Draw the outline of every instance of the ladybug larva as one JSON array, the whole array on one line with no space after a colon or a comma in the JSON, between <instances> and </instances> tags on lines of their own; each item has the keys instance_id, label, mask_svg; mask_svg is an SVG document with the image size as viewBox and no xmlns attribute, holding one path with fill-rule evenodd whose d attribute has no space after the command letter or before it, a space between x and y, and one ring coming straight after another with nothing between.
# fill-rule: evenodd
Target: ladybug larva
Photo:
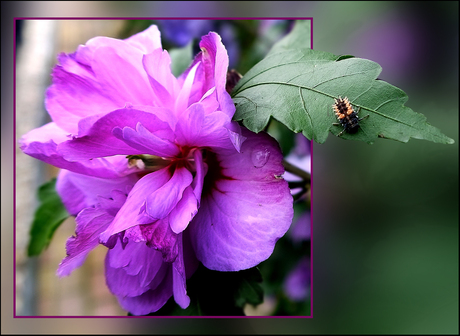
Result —
<instances>
[{"instance_id":1,"label":"ladybug larva","mask_svg":"<svg viewBox=\"0 0 460 336\"><path fill-rule=\"evenodd\" d=\"M334 123L332 125L343 126L343 130L336 136L341 136L345 132L352 134L356 133L360 126L358 122L370 116L368 115L362 118L358 118L358 114L360 109L359 107L356 112L346 96L344 99L340 97L335 99L335 103L332 106L336 116L340 123Z\"/></svg>"}]
</instances>

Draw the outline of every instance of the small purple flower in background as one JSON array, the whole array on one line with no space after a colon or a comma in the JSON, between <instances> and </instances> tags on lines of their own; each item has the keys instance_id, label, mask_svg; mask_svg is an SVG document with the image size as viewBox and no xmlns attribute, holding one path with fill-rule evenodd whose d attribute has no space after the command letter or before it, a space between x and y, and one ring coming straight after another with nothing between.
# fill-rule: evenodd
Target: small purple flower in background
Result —
<instances>
[{"instance_id":1,"label":"small purple flower in background","mask_svg":"<svg viewBox=\"0 0 460 336\"><path fill-rule=\"evenodd\" d=\"M303 301L310 298L311 278L310 259L309 257L305 257L300 260L287 276L283 286L286 296L293 301Z\"/></svg>"},{"instance_id":2,"label":"small purple flower in background","mask_svg":"<svg viewBox=\"0 0 460 336\"><path fill-rule=\"evenodd\" d=\"M219 271L237 271L253 267L269 257L277 240L287 232L293 217L292 196L283 175L282 155L278 143L266 133L252 133L231 120L236 109L226 89L228 55L219 35L212 32L202 37L199 52L188 69L177 79L171 74L169 53L162 49L159 31L155 25L125 40L97 36L79 47L75 53L59 55L59 64L53 70L53 81L46 94L45 105L53 121L22 136L21 149L27 154L60 168L56 188L67 210L76 217L75 236L69 238L66 245L67 255L59 266L57 275L65 276L81 265L90 251L101 243L109 248L105 261L106 281L111 292L116 295L122 307L134 315L145 315L160 309L172 295L182 309L190 304L185 283L201 263L207 268Z\"/></svg>"},{"instance_id":3,"label":"small purple flower in background","mask_svg":"<svg viewBox=\"0 0 460 336\"><path fill-rule=\"evenodd\" d=\"M283 290L286 296L291 300L296 302L300 302L310 298L311 282L311 264L310 255L301 257L287 274L283 284ZM294 220L286 236L290 239L294 247L301 249L305 248L305 244L311 240L311 212L308 210L303 210Z\"/></svg>"},{"instance_id":4,"label":"small purple flower in background","mask_svg":"<svg viewBox=\"0 0 460 336\"><path fill-rule=\"evenodd\" d=\"M300 244L304 241L307 241L311 239L311 211L304 210L298 217L298 218L294 220L292 225L288 232L289 237L294 244Z\"/></svg>"},{"instance_id":5,"label":"small purple flower in background","mask_svg":"<svg viewBox=\"0 0 460 336\"><path fill-rule=\"evenodd\" d=\"M293 301L303 301L310 298L311 280L311 263L310 256L305 256L300 258L300 259L289 272L284 280L283 289L287 297ZM303 210L294 220L286 236L288 236L292 243L297 248L303 248L305 242L309 242L311 239L311 212L308 210Z\"/></svg>"},{"instance_id":6,"label":"small purple flower in background","mask_svg":"<svg viewBox=\"0 0 460 336\"><path fill-rule=\"evenodd\" d=\"M183 47L189 43L195 38L199 38L208 32L213 30L214 22L213 20L203 20L199 19L195 20L191 19L183 19L179 20L171 19L166 19L164 20L158 20L158 24L160 25L162 33L162 38L172 42L179 47Z\"/></svg>"}]
</instances>

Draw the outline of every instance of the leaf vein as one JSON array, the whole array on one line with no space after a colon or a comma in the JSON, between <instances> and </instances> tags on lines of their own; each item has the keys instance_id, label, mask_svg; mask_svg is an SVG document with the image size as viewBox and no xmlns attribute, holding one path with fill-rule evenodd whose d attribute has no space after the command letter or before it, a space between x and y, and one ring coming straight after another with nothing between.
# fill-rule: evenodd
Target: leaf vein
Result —
<instances>
[{"instance_id":1,"label":"leaf vein","mask_svg":"<svg viewBox=\"0 0 460 336\"><path fill-rule=\"evenodd\" d=\"M277 85L281 86L282 85L291 86L296 88L309 90L319 94L333 98L335 98L335 96L316 89L313 87L308 87L293 83L285 82L280 82L272 81L270 82L262 82L256 83L250 86L246 87L247 89L262 85ZM356 104L352 104L370 112L374 113L383 117L400 123L412 128L416 129L414 126L403 121L392 117L377 111L377 109L371 109L371 108ZM388 100L380 105L379 108L384 105L384 103L390 102L392 100ZM251 100L247 97L241 96L240 98L244 97L249 100ZM254 104L256 103L250 101ZM256 110L257 112L257 107Z\"/></svg>"},{"instance_id":2,"label":"leaf vein","mask_svg":"<svg viewBox=\"0 0 460 336\"><path fill-rule=\"evenodd\" d=\"M310 114L307 109L304 98L302 94L302 88L299 87L299 95L302 102L303 109L305 110L305 113L308 118L309 122L311 127L313 127L312 119Z\"/></svg>"}]
</instances>

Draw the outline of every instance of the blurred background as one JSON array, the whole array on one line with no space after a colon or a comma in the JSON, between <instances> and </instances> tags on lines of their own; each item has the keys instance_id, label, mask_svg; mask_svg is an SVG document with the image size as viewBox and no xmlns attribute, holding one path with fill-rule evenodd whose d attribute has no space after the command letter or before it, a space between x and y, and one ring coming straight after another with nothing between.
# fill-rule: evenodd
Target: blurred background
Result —
<instances>
[{"instance_id":1,"label":"blurred background","mask_svg":"<svg viewBox=\"0 0 460 336\"><path fill-rule=\"evenodd\" d=\"M458 9L458 2L209 2L37 2L2 2L2 332L35 333L203 333L222 334L248 333L319 334L365 333L404 334L458 334ZM18 223L30 223L33 213L36 187L56 172L19 153L13 131L16 125L16 137L48 121L42 105L28 106L41 102L57 52L73 52L78 45L97 35L124 37L130 35L131 24L121 20L76 21L72 20L39 20L41 25L17 25L16 88L16 124L13 115L13 61L15 18L99 18L103 17L156 19L193 17L206 19L201 28L191 27L181 31L177 26L168 27L174 37L182 36L183 40L169 41L170 46L181 47L186 39L197 38L211 26L221 34L234 66L243 76L253 63L263 57L271 44L284 33L293 18L313 18L313 48L337 54L350 54L377 62L384 68L379 78L400 88L409 95L407 106L427 117L428 122L456 141L454 145L441 145L414 139L405 144L381 140L369 145L330 136L324 145L313 144L312 167L313 319L240 319L236 320L202 319L193 320L149 319L82 319L12 319L14 309L34 315L124 315L107 291L103 278L97 276L105 251L95 251L85 265L68 278L58 280L53 273L65 253L61 245L74 231L71 221L62 224L46 252L38 260L25 258L24 249L28 240L28 229ZM239 36L230 21L210 21L211 18L275 18L253 30L251 20L241 20L254 35ZM31 289L13 297L13 253L16 253L17 289ZM13 208L13 159L16 155L16 213ZM13 251L13 221L16 220L16 251ZM29 190L19 195L20 185L31 185ZM27 48L39 51L34 57L28 56ZM23 83L18 79L21 72L27 74ZM37 293L51 293L46 297L36 297ZM35 36L35 40L26 40L26 36ZM40 273L40 278L30 277Z\"/></svg>"}]
</instances>

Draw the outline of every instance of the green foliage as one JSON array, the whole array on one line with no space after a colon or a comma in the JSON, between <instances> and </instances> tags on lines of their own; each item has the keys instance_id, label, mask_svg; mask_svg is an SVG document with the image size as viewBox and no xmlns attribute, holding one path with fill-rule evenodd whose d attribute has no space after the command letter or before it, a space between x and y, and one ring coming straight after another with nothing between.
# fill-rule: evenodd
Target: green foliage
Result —
<instances>
[{"instance_id":1,"label":"green foliage","mask_svg":"<svg viewBox=\"0 0 460 336\"><path fill-rule=\"evenodd\" d=\"M40 187L38 191L38 197L40 204L35 213L34 220L31 227L30 234L30 239L28 247L28 256L38 256L49 244L55 231L64 220L69 217L69 215L64 206L59 196L56 192L55 187L56 179L54 178Z\"/></svg>"},{"instance_id":2,"label":"green foliage","mask_svg":"<svg viewBox=\"0 0 460 336\"><path fill-rule=\"evenodd\" d=\"M269 25L264 30L262 27L262 20L226 20L234 29L237 36L236 40L239 46L239 50L240 56L238 60L238 64L234 67L239 73L244 74L263 58L280 39L285 33L290 23L290 20L281 20L276 24Z\"/></svg>"},{"instance_id":3,"label":"green foliage","mask_svg":"<svg viewBox=\"0 0 460 336\"><path fill-rule=\"evenodd\" d=\"M171 58L171 70L175 77L177 77L183 73L190 65L193 57L192 52L192 41L184 47L180 48L174 48L169 50L169 54Z\"/></svg>"},{"instance_id":4,"label":"green foliage","mask_svg":"<svg viewBox=\"0 0 460 336\"><path fill-rule=\"evenodd\" d=\"M262 304L263 298L263 290L260 285L262 281L262 277L257 267L236 272L220 272L210 270L201 265L194 274L187 282L187 293L191 300L189 307L185 309L180 308L175 302L173 297L157 312L148 315L151 316L244 316L244 305L247 303L254 305Z\"/></svg>"},{"instance_id":5,"label":"green foliage","mask_svg":"<svg viewBox=\"0 0 460 336\"><path fill-rule=\"evenodd\" d=\"M362 121L360 130L355 134L343 133L342 138L364 141L371 144L378 137L406 142L411 138L424 139L438 143L449 144L455 142L426 122L426 117L403 105L409 99L403 91L377 78L382 69L377 63L348 55L340 56L325 52L309 49L307 45L298 43L310 35L310 27L304 22L299 20L292 32L274 46L267 56L247 72L232 91L232 97L236 106L234 120L241 121L249 129L257 133L265 128L272 117L279 121L296 133L302 132L304 136L319 143L325 143L330 131L335 135L342 131L342 127L332 125L337 122L332 106L336 97L347 97L356 109L360 108L359 116L370 116Z\"/></svg>"},{"instance_id":6,"label":"green foliage","mask_svg":"<svg viewBox=\"0 0 460 336\"><path fill-rule=\"evenodd\" d=\"M151 20L146 20L143 19L139 20L125 20L123 27L119 33L117 38L124 39L128 38L148 28L154 22Z\"/></svg>"},{"instance_id":7,"label":"green foliage","mask_svg":"<svg viewBox=\"0 0 460 336\"><path fill-rule=\"evenodd\" d=\"M280 40L274 44L269 53L274 53L283 51L295 48L311 48L312 43L311 38L311 20L297 20L295 24L290 33Z\"/></svg>"}]
</instances>

